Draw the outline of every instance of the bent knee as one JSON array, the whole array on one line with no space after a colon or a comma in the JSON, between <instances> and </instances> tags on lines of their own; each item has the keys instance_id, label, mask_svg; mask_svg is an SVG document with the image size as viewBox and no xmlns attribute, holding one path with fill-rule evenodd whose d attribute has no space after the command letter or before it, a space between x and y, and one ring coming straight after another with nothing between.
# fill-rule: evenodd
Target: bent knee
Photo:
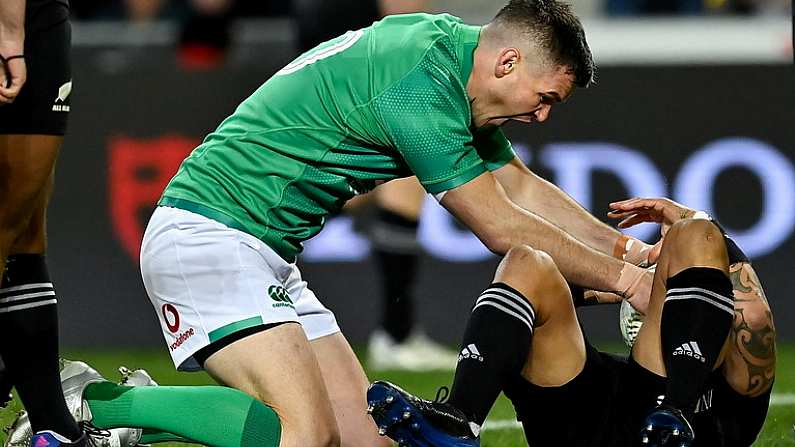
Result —
<instances>
[{"instance_id":1,"label":"bent knee","mask_svg":"<svg viewBox=\"0 0 795 447\"><path fill-rule=\"evenodd\" d=\"M550 255L543 251L534 249L526 245L511 247L500 263L495 276L495 282L502 282L522 292L526 297L547 296L556 296L569 289L567 285Z\"/></svg>"},{"instance_id":2,"label":"bent knee","mask_svg":"<svg viewBox=\"0 0 795 447\"><path fill-rule=\"evenodd\" d=\"M713 222L703 219L683 219L672 225L665 237L663 249L670 256L681 262L690 263L714 263L727 264L728 260L724 238L719 228Z\"/></svg>"},{"instance_id":3,"label":"bent knee","mask_svg":"<svg viewBox=\"0 0 795 447\"><path fill-rule=\"evenodd\" d=\"M511 248L505 255L498 268L498 275L517 276L526 278L531 277L545 276L558 271L553 259L544 251L538 250L526 245L519 245Z\"/></svg>"},{"instance_id":4,"label":"bent knee","mask_svg":"<svg viewBox=\"0 0 795 447\"><path fill-rule=\"evenodd\" d=\"M666 241L674 241L676 244L685 241L687 245L691 245L695 243L711 244L712 243L718 244L724 242L719 228L711 221L704 219L683 219L673 224L666 235Z\"/></svg>"}]
</instances>

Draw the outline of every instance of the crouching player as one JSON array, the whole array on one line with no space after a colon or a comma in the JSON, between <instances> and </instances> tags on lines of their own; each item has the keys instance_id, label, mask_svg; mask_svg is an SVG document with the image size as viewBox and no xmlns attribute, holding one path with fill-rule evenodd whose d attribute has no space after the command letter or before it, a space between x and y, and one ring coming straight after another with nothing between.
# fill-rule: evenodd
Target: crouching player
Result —
<instances>
[{"instance_id":1,"label":"crouching player","mask_svg":"<svg viewBox=\"0 0 795 447\"><path fill-rule=\"evenodd\" d=\"M585 340L573 304L595 298L602 302L607 295L591 293L575 298L549 255L526 246L511 248L499 265L493 283L477 298L467 325L452 389L446 403L425 401L415 397L386 382L375 382L368 391L369 410L381 430L404 446L479 446L479 430L501 390L512 401L530 446L622 446L635 445L666 446L747 446L753 443L765 420L774 376L775 360L775 333L771 312L757 277L747 258L715 223L668 199L634 199L613 204L613 217L624 217L624 228L645 220L663 223L664 236L660 251L651 256L657 261L654 284L646 317L628 360L597 351Z\"/></svg>"}]
</instances>

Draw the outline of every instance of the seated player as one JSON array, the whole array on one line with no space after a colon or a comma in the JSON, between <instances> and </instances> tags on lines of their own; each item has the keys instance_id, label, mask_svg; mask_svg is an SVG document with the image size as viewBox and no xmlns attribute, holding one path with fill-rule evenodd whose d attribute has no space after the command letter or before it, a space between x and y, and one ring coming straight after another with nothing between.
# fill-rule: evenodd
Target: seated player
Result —
<instances>
[{"instance_id":1,"label":"seated player","mask_svg":"<svg viewBox=\"0 0 795 447\"><path fill-rule=\"evenodd\" d=\"M610 296L590 293L573 300L570 289L549 256L524 245L511 249L501 261L492 284L476 299L466 331L451 393L446 403L421 400L386 382L375 382L368 391L369 410L381 430L404 446L479 446L479 430L501 390L512 401L530 446L625 446L630 445L671 446L747 446L753 444L766 416L775 370L775 333L771 313L757 276L747 258L716 224L706 219L692 218L695 212L667 199L634 199L613 204L613 217L624 217L623 228L645 220L663 223L664 241L649 259L656 260L655 280L646 317L628 360L597 351L586 341L575 313L575 301L602 300Z\"/></svg>"}]
</instances>

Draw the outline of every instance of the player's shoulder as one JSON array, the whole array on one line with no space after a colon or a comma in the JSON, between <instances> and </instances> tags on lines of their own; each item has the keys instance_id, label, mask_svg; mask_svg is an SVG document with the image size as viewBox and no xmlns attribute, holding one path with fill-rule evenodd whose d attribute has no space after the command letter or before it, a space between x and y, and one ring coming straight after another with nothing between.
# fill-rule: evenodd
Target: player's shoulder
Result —
<instances>
[{"instance_id":1,"label":"player's shoulder","mask_svg":"<svg viewBox=\"0 0 795 447\"><path fill-rule=\"evenodd\" d=\"M374 24L372 28L379 45L386 47L396 45L407 51L413 50L424 52L432 47L440 45L450 45L457 40L457 35L461 26L465 25L461 18L448 14L413 13L387 16Z\"/></svg>"},{"instance_id":2,"label":"player's shoulder","mask_svg":"<svg viewBox=\"0 0 795 447\"><path fill-rule=\"evenodd\" d=\"M460 18L447 14L436 14L417 13L388 16L372 26L371 54L375 62L382 62L390 68L386 71L405 74L410 71L423 66L422 62L427 61L436 66L447 67L451 73L456 73L459 62L457 47L461 31L466 25Z\"/></svg>"},{"instance_id":3,"label":"player's shoulder","mask_svg":"<svg viewBox=\"0 0 795 447\"><path fill-rule=\"evenodd\" d=\"M461 18L445 13L438 14L424 13L412 13L406 14L389 15L374 24L374 26L403 28L410 27L415 30L433 33L448 33L453 32L454 28L464 23Z\"/></svg>"}]
</instances>

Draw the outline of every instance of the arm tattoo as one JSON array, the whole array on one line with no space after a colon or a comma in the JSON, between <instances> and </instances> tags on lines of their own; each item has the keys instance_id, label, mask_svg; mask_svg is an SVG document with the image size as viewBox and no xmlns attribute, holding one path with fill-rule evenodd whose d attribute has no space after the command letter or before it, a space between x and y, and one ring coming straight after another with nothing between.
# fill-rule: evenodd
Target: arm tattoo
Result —
<instances>
[{"instance_id":1,"label":"arm tattoo","mask_svg":"<svg viewBox=\"0 0 795 447\"><path fill-rule=\"evenodd\" d=\"M737 263L731 265L729 269L730 277L735 297L735 301L740 302L744 302L755 301L760 298L767 305L767 299L758 277L752 267L750 263Z\"/></svg>"},{"instance_id":2,"label":"arm tattoo","mask_svg":"<svg viewBox=\"0 0 795 447\"><path fill-rule=\"evenodd\" d=\"M772 315L767 305L767 301L758 278L749 263L741 263L730 266L730 275L734 290L735 300L735 316L731 334L732 347L739 355L747 369L747 395L756 395L768 389L771 385L774 378L776 358L775 347L775 339L776 333L773 324ZM766 318L765 324L760 327L751 327L746 319L745 313L754 303L756 306L763 305Z\"/></svg>"}]
</instances>

